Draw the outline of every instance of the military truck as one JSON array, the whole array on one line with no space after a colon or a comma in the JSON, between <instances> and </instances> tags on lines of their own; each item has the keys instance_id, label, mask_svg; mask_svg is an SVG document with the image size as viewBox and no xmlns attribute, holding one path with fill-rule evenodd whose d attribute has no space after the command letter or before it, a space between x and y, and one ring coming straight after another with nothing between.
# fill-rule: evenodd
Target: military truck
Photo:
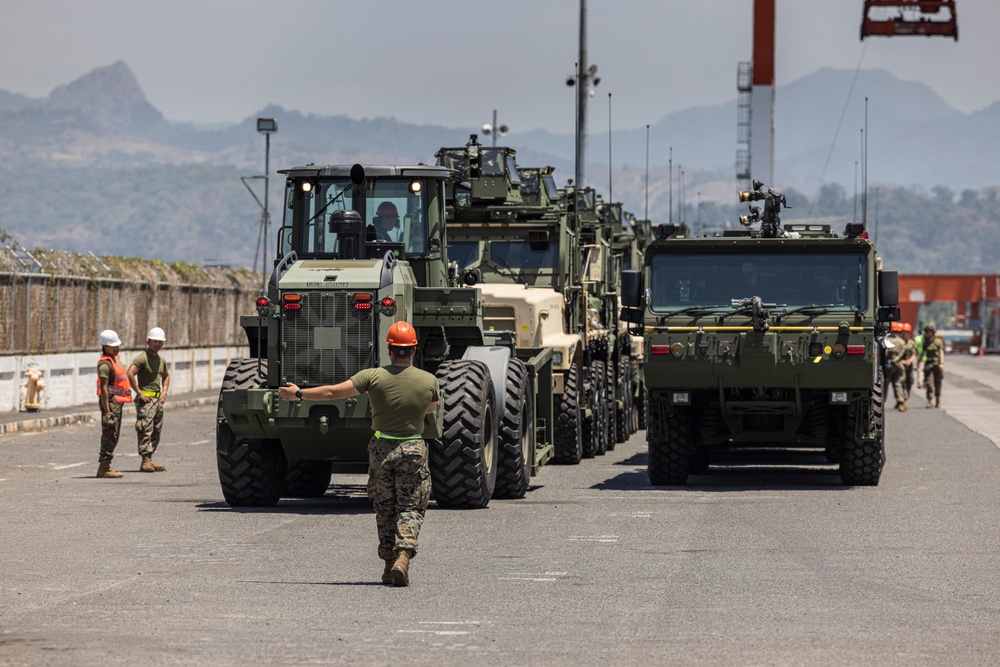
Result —
<instances>
[{"instance_id":1,"label":"military truck","mask_svg":"<svg viewBox=\"0 0 1000 667\"><path fill-rule=\"evenodd\" d=\"M884 465L884 344L890 322L899 319L897 272L883 270L862 223L849 223L842 237L825 224L781 224L779 212L786 205L784 195L754 180L754 191L741 194L741 201L765 201L763 214L756 205L741 220L745 228L708 238L679 237L671 225L660 225L657 238L647 247L642 271L623 271L623 318L643 330L646 355L648 474L653 485L684 485L692 473L704 473L718 450L770 447L818 448L839 465L839 474L846 485L877 485Z\"/></svg>"},{"instance_id":2,"label":"military truck","mask_svg":"<svg viewBox=\"0 0 1000 667\"><path fill-rule=\"evenodd\" d=\"M567 316L582 305L582 291L579 285L563 292L573 275L574 259L566 251L576 246L569 240L572 232L565 224L549 168L524 174L518 170L513 148L481 146L473 133L465 146L441 148L436 154L438 164L455 172L457 181L449 192L447 219L449 258L456 260L462 283L481 290L484 302L484 324L490 332L507 332L514 340L517 355L545 348L552 352L557 425L552 452L555 463L576 464L588 453L589 427L597 414L597 396L587 375L584 343L580 334L565 327Z\"/></svg>"},{"instance_id":3,"label":"military truck","mask_svg":"<svg viewBox=\"0 0 1000 667\"><path fill-rule=\"evenodd\" d=\"M232 505L273 505L282 497L323 496L334 473L364 473L368 467L367 444L371 436L371 409L366 395L331 401L281 401L276 389L287 381L306 387L343 382L362 369L387 364L386 331L395 321L406 320L416 328L419 342L413 363L437 375L444 395L437 413L428 418L424 434L428 438L433 494L440 507L485 507L492 497L523 497L533 468L539 464L534 441L551 442L553 423L551 351L517 357L508 336L487 331L483 324L483 296L480 290L458 285L455 263L449 263L445 222L445 191L453 176L448 169L430 166L310 165L279 171L287 177L276 264L257 306L257 314L240 318L249 343L249 357L234 361L227 370L220 392L217 433L218 470L224 498Z\"/></svg>"}]
</instances>

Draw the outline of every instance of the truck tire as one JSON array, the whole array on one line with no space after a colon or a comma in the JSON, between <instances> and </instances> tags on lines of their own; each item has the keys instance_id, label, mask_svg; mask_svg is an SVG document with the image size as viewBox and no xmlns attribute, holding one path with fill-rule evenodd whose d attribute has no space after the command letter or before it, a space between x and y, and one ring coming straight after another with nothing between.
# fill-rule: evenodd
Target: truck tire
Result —
<instances>
[{"instance_id":1,"label":"truck tire","mask_svg":"<svg viewBox=\"0 0 1000 667\"><path fill-rule=\"evenodd\" d=\"M485 508L495 489L497 473L497 442L494 417L494 390L488 367L483 362L475 360L453 360L441 363L436 373L444 402L444 420L443 433L440 439L428 440L432 493L439 506L455 508Z\"/></svg>"},{"instance_id":2,"label":"truck tire","mask_svg":"<svg viewBox=\"0 0 1000 667\"><path fill-rule=\"evenodd\" d=\"M693 443L691 429L691 415L688 409L675 409L672 412L667 410L662 422L658 427L647 432L648 444L648 477L652 485L685 485L689 476L693 451Z\"/></svg>"},{"instance_id":3,"label":"truck tire","mask_svg":"<svg viewBox=\"0 0 1000 667\"><path fill-rule=\"evenodd\" d=\"M564 377L564 391L559 402L557 418L557 427L555 435L554 462L560 464L578 464L582 457L582 446L581 442L582 428L578 367L574 364L570 366Z\"/></svg>"},{"instance_id":4,"label":"truck tire","mask_svg":"<svg viewBox=\"0 0 1000 667\"><path fill-rule=\"evenodd\" d=\"M250 359L235 359L227 368L221 388L217 416L217 461L220 483L226 502L232 506L272 506L277 503L283 490L286 471L286 461L280 442L261 439L236 438L229 426L223 412L222 391L233 389L249 389L259 387L265 381L267 366L266 360Z\"/></svg>"},{"instance_id":5,"label":"truck tire","mask_svg":"<svg viewBox=\"0 0 1000 667\"><path fill-rule=\"evenodd\" d=\"M640 383L639 392L636 398L636 421L637 431L646 430L648 425L647 423L648 407L648 392L646 392L644 388Z\"/></svg>"},{"instance_id":6,"label":"truck tire","mask_svg":"<svg viewBox=\"0 0 1000 667\"><path fill-rule=\"evenodd\" d=\"M848 417L845 432L844 444L840 454L840 475L844 485L857 486L877 486L885 463L883 397L881 378L879 378L872 393L870 418L876 434L874 439L870 440L863 437L867 431L869 417L868 410L860 409Z\"/></svg>"},{"instance_id":7,"label":"truck tire","mask_svg":"<svg viewBox=\"0 0 1000 667\"><path fill-rule=\"evenodd\" d=\"M626 441L635 433L636 427L633 416L634 412L634 388L631 371L631 365L628 359L622 360L622 367L623 381L625 385L624 392L625 409Z\"/></svg>"},{"instance_id":8,"label":"truck tire","mask_svg":"<svg viewBox=\"0 0 1000 667\"><path fill-rule=\"evenodd\" d=\"M516 359L511 359L507 369L505 409L501 417L498 436L498 457L496 486L492 497L498 498L522 498L528 490L535 451L535 430L533 410L533 392L528 373L524 363Z\"/></svg>"},{"instance_id":9,"label":"truck tire","mask_svg":"<svg viewBox=\"0 0 1000 667\"><path fill-rule=\"evenodd\" d=\"M624 443L628 437L626 431L627 427L625 422L624 377L621 373L621 365L608 362L607 373L609 392L609 410L610 420L608 445L607 450L612 451L618 443ZM615 371L616 367L618 369L617 380Z\"/></svg>"},{"instance_id":10,"label":"truck tire","mask_svg":"<svg viewBox=\"0 0 1000 667\"><path fill-rule=\"evenodd\" d=\"M287 497L311 498L324 496L330 484L332 473L332 461L320 460L301 460L288 464L282 496Z\"/></svg>"},{"instance_id":11,"label":"truck tire","mask_svg":"<svg viewBox=\"0 0 1000 667\"><path fill-rule=\"evenodd\" d=\"M602 443L601 430L603 419L602 401L603 393L601 389L604 380L603 369L599 372L598 362L591 363L588 373L590 391L587 394L587 404L589 408L590 416L582 418L582 435L581 440L582 458L592 458L597 455Z\"/></svg>"}]
</instances>

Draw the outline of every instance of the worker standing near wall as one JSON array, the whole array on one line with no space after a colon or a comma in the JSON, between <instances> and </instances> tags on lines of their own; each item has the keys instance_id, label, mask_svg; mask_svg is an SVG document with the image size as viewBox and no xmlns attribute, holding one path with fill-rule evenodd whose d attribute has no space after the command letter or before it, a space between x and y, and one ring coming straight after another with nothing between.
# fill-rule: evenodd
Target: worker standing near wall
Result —
<instances>
[{"instance_id":1,"label":"worker standing near wall","mask_svg":"<svg viewBox=\"0 0 1000 667\"><path fill-rule=\"evenodd\" d=\"M138 442L138 450L142 460L140 467L140 472L154 472L165 471L166 467L152 463L152 458L160 442L163 420L163 408L169 386L169 374L166 361L158 354L165 341L165 334L162 328L154 327L148 332L146 349L135 357L128 369L128 376L131 387L136 394L137 410L136 427Z\"/></svg>"},{"instance_id":2,"label":"worker standing near wall","mask_svg":"<svg viewBox=\"0 0 1000 667\"><path fill-rule=\"evenodd\" d=\"M119 438L124 403L132 403L132 395L127 371L120 361L119 354L121 340L115 331L108 329L99 333L99 343L102 347L102 355L98 362L97 392L101 411L101 437L99 457L99 466L96 477L101 478L122 478L123 474L112 469L111 464Z\"/></svg>"}]
</instances>

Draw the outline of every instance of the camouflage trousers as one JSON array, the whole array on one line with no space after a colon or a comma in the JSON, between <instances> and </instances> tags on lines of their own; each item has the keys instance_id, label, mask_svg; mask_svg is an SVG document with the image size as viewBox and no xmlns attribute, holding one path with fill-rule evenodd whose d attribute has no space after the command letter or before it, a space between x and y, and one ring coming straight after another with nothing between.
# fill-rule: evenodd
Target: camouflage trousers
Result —
<instances>
[{"instance_id":1,"label":"camouflage trousers","mask_svg":"<svg viewBox=\"0 0 1000 667\"><path fill-rule=\"evenodd\" d=\"M890 370L889 376L892 382L894 396L897 405L904 403L908 400L909 394L905 369L901 364L893 364Z\"/></svg>"},{"instance_id":2,"label":"camouflage trousers","mask_svg":"<svg viewBox=\"0 0 1000 667\"><path fill-rule=\"evenodd\" d=\"M400 440L373 437L369 444L369 471L368 494L374 505L379 540L378 555L383 560L393 559L397 550L406 548L416 553L418 536L428 506L431 489L430 475L428 465L428 450L425 441L420 439Z\"/></svg>"},{"instance_id":3,"label":"camouflage trousers","mask_svg":"<svg viewBox=\"0 0 1000 667\"><path fill-rule=\"evenodd\" d=\"M119 439L123 411L122 404L112 397L109 400L110 411L106 413L102 411L101 424L101 438L100 445L99 462L110 462L113 458L115 449Z\"/></svg>"},{"instance_id":4,"label":"camouflage trousers","mask_svg":"<svg viewBox=\"0 0 1000 667\"><path fill-rule=\"evenodd\" d=\"M163 405L159 399L153 399L146 403L138 400L136 404L137 415L136 422L136 429L138 441L138 453L142 456L152 456L157 449L160 439L163 421Z\"/></svg>"},{"instance_id":5,"label":"camouflage trousers","mask_svg":"<svg viewBox=\"0 0 1000 667\"><path fill-rule=\"evenodd\" d=\"M933 364L927 363L924 368L924 381L926 389L927 401L930 403L936 400L940 402L943 379L943 368L938 364Z\"/></svg>"}]
</instances>

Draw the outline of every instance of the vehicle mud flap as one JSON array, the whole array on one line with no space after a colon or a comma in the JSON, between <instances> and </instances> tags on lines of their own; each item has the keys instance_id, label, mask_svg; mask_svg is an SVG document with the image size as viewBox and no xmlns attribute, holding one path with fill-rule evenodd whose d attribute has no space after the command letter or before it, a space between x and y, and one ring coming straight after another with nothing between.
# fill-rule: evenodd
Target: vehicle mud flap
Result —
<instances>
[{"instance_id":1,"label":"vehicle mud flap","mask_svg":"<svg viewBox=\"0 0 1000 667\"><path fill-rule=\"evenodd\" d=\"M651 485L686 485L690 473L694 448L692 425L693 419L690 408L673 407L659 401L650 400L649 428L647 432L648 454L648 475Z\"/></svg>"},{"instance_id":2,"label":"vehicle mud flap","mask_svg":"<svg viewBox=\"0 0 1000 667\"><path fill-rule=\"evenodd\" d=\"M440 507L459 508L485 508L494 491L497 473L497 443L494 412L494 388L488 367L480 360L451 360L441 364L436 372L444 403L444 424L442 438L428 441L433 496Z\"/></svg>"},{"instance_id":3,"label":"vehicle mud flap","mask_svg":"<svg viewBox=\"0 0 1000 667\"><path fill-rule=\"evenodd\" d=\"M280 442L260 439L236 439L223 413L222 391L236 389L249 389L259 387L266 380L267 360L249 359L235 359L227 368L221 387L217 415L216 453L220 483L226 502L232 506L271 506L277 503L283 490L287 464Z\"/></svg>"},{"instance_id":4,"label":"vehicle mud flap","mask_svg":"<svg viewBox=\"0 0 1000 667\"><path fill-rule=\"evenodd\" d=\"M508 365L507 374L504 411L500 418L498 441L497 479L493 497L500 498L522 498L528 490L535 449L535 435L532 388L526 367L520 360L511 359Z\"/></svg>"},{"instance_id":5,"label":"vehicle mud flap","mask_svg":"<svg viewBox=\"0 0 1000 667\"><path fill-rule=\"evenodd\" d=\"M578 368L574 363L565 373L564 382L564 392L559 400L553 462L560 464L578 464L582 457L582 446L581 442L582 428L580 396L580 386Z\"/></svg>"}]
</instances>

